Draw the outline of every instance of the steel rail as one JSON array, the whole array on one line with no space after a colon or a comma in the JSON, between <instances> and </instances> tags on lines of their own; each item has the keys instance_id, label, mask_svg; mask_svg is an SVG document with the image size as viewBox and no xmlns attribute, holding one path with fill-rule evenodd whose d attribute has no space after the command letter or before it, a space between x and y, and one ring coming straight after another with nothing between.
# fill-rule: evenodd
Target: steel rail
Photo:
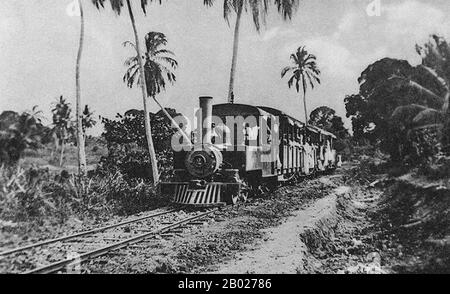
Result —
<instances>
[{"instance_id":1,"label":"steel rail","mask_svg":"<svg viewBox=\"0 0 450 294\"><path fill-rule=\"evenodd\" d=\"M109 245L103 247L83 254L76 258L70 258L66 260L55 262L49 265L27 271L21 274L46 274L53 273L59 270L63 269L69 265L75 263L81 263L88 260L101 256L113 250L116 250L138 242L143 240L150 236L158 234L163 233L177 227L190 222L194 220L200 219L217 211L217 209L212 210L196 216L190 217L166 226L122 241Z\"/></svg>"},{"instance_id":2,"label":"steel rail","mask_svg":"<svg viewBox=\"0 0 450 294\"><path fill-rule=\"evenodd\" d=\"M151 215L149 215L142 217L127 221L124 221L119 223L106 226L78 233L57 238L47 240L17 248L1 252L0 251L0 256L4 256L34 248L49 244L55 243L72 239L83 236L92 234L114 228L126 225L132 223L141 221L163 215L173 212L177 211L177 209L172 209L167 211L158 213Z\"/></svg>"}]
</instances>

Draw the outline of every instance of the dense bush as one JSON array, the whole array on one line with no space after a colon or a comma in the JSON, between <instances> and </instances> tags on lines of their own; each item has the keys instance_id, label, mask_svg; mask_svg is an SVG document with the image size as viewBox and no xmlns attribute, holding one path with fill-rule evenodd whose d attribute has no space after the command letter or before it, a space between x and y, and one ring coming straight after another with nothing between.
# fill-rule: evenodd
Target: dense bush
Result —
<instances>
[{"instance_id":1,"label":"dense bush","mask_svg":"<svg viewBox=\"0 0 450 294\"><path fill-rule=\"evenodd\" d=\"M450 113L448 109L448 101L450 94L448 83L450 75L450 45L445 39L433 34L429 41L422 46L417 45L416 50L422 59L422 64L415 66L411 65L408 61L390 58L384 58L369 65L361 74L358 80L360 86L359 93L345 97L347 116L352 119L353 131L355 138L368 140L383 151L391 155L391 160L415 162L419 164L426 162L441 152L449 152L450 144ZM428 132L431 128L443 128L441 135L434 131ZM417 134L416 130L420 130L426 128L425 132Z\"/></svg>"},{"instance_id":2,"label":"dense bush","mask_svg":"<svg viewBox=\"0 0 450 294\"><path fill-rule=\"evenodd\" d=\"M36 148L41 144L48 143L50 130L46 127L43 126L39 118L40 112L34 108L32 113L25 112L21 114L11 111L5 111L0 114L0 163L13 164L17 162L26 148Z\"/></svg>"},{"instance_id":3,"label":"dense bush","mask_svg":"<svg viewBox=\"0 0 450 294\"><path fill-rule=\"evenodd\" d=\"M111 169L115 169L119 170L127 181L142 179L150 182L152 180L151 175L151 165L149 155L147 148L147 142L145 134L144 117L143 111L131 110L122 115L118 114L116 120L102 119L105 129L103 136L106 139L108 151L108 156L102 159L100 167L100 172L104 172ZM150 113L152 129L152 136L162 178L169 176L172 169L173 155L171 144L171 138L175 131L174 131L169 120L161 111L155 114ZM166 110L174 117L178 115L175 110L171 109Z\"/></svg>"},{"instance_id":4,"label":"dense bush","mask_svg":"<svg viewBox=\"0 0 450 294\"><path fill-rule=\"evenodd\" d=\"M142 180L125 181L119 170L114 173L92 176L86 181L85 193L78 193L76 176L71 175L64 171L55 175L44 169L33 169L25 170L21 168L2 166L0 170L0 220L6 221L35 223L40 224L47 222L60 224L72 217L98 219L107 217L113 214L126 215L139 212L165 204L164 200L160 199L153 187L145 184Z\"/></svg>"}]
</instances>

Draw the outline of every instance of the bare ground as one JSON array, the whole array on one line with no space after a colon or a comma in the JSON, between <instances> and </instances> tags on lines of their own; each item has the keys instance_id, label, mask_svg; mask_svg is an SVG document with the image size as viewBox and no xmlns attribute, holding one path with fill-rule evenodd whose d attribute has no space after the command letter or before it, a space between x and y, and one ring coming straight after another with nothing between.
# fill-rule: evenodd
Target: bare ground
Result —
<instances>
[{"instance_id":1,"label":"bare ground","mask_svg":"<svg viewBox=\"0 0 450 294\"><path fill-rule=\"evenodd\" d=\"M261 274L280 273L292 274L301 271L302 264L307 255L308 249L305 243L301 242L299 237L303 235L310 230L314 230L320 222L326 221L326 219L334 217L336 212L336 197L349 191L349 187L341 186L325 197L300 210L297 211L282 224L275 228L265 229L261 230L266 234L264 241L255 246L255 250L238 254L237 258L221 266L216 273L224 273L228 274L237 273L257 273Z\"/></svg>"}]
</instances>

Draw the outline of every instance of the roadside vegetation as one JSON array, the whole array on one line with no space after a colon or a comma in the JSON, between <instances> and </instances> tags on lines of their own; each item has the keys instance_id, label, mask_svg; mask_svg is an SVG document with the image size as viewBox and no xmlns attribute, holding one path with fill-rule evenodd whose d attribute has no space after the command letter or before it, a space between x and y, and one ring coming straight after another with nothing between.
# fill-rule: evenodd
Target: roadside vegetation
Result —
<instances>
[{"instance_id":1,"label":"roadside vegetation","mask_svg":"<svg viewBox=\"0 0 450 294\"><path fill-rule=\"evenodd\" d=\"M345 97L347 116L352 120L353 130L353 139L356 144L362 146L366 145L371 146L389 155L389 160L399 167L418 168L420 173L427 174L434 177L448 177L448 170L450 150L450 120L449 105L450 93L449 89L450 81L450 45L444 38L433 35L427 43L422 46L416 45L417 52L422 58L422 63L417 66L410 65L407 61L389 58L384 58L368 66L359 77L360 89L359 93Z\"/></svg>"},{"instance_id":2,"label":"roadside vegetation","mask_svg":"<svg viewBox=\"0 0 450 294\"><path fill-rule=\"evenodd\" d=\"M67 124L60 124L60 120L54 120L54 126L44 127L27 112L21 115L8 112L8 117L3 112L2 117L10 118L9 122L2 120L1 141L2 163L0 167L0 220L2 224L2 230L22 232L31 229L39 230L49 225L59 226L74 218L83 221L88 221L106 219L115 215L129 215L166 204L166 200L160 199L149 172L151 165L146 147L143 111L131 110L113 120L102 118L105 130L101 137L86 136L87 174L81 183L77 173L77 150L75 134ZM173 131L167 118L161 112L150 115L154 130L154 136L158 138L156 148L163 176L169 176L172 158L169 133ZM174 110L168 109L169 112L175 114Z\"/></svg>"}]
</instances>

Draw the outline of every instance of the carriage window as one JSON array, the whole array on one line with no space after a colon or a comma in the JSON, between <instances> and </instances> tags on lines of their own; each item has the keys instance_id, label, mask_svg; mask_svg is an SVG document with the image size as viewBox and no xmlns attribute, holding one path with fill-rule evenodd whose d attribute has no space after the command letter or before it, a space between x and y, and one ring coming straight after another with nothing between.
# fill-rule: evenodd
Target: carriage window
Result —
<instances>
[{"instance_id":1,"label":"carriage window","mask_svg":"<svg viewBox=\"0 0 450 294\"><path fill-rule=\"evenodd\" d=\"M266 132L266 134L260 134L263 136L259 136L259 127L258 130L258 138L257 136L258 141L256 142L262 146L264 146L271 145L272 141L272 121L270 117L262 117L264 121L262 123L264 126L265 127L261 126L261 130Z\"/></svg>"},{"instance_id":2,"label":"carriage window","mask_svg":"<svg viewBox=\"0 0 450 294\"><path fill-rule=\"evenodd\" d=\"M247 124L249 123L245 124L244 129L244 141L246 146L249 146L250 138L250 132L251 132L249 124Z\"/></svg>"},{"instance_id":3,"label":"carriage window","mask_svg":"<svg viewBox=\"0 0 450 294\"><path fill-rule=\"evenodd\" d=\"M285 144L287 143L288 139L288 130L287 132L288 128L287 127L283 127L285 128L282 128L283 132L283 140Z\"/></svg>"}]
</instances>

